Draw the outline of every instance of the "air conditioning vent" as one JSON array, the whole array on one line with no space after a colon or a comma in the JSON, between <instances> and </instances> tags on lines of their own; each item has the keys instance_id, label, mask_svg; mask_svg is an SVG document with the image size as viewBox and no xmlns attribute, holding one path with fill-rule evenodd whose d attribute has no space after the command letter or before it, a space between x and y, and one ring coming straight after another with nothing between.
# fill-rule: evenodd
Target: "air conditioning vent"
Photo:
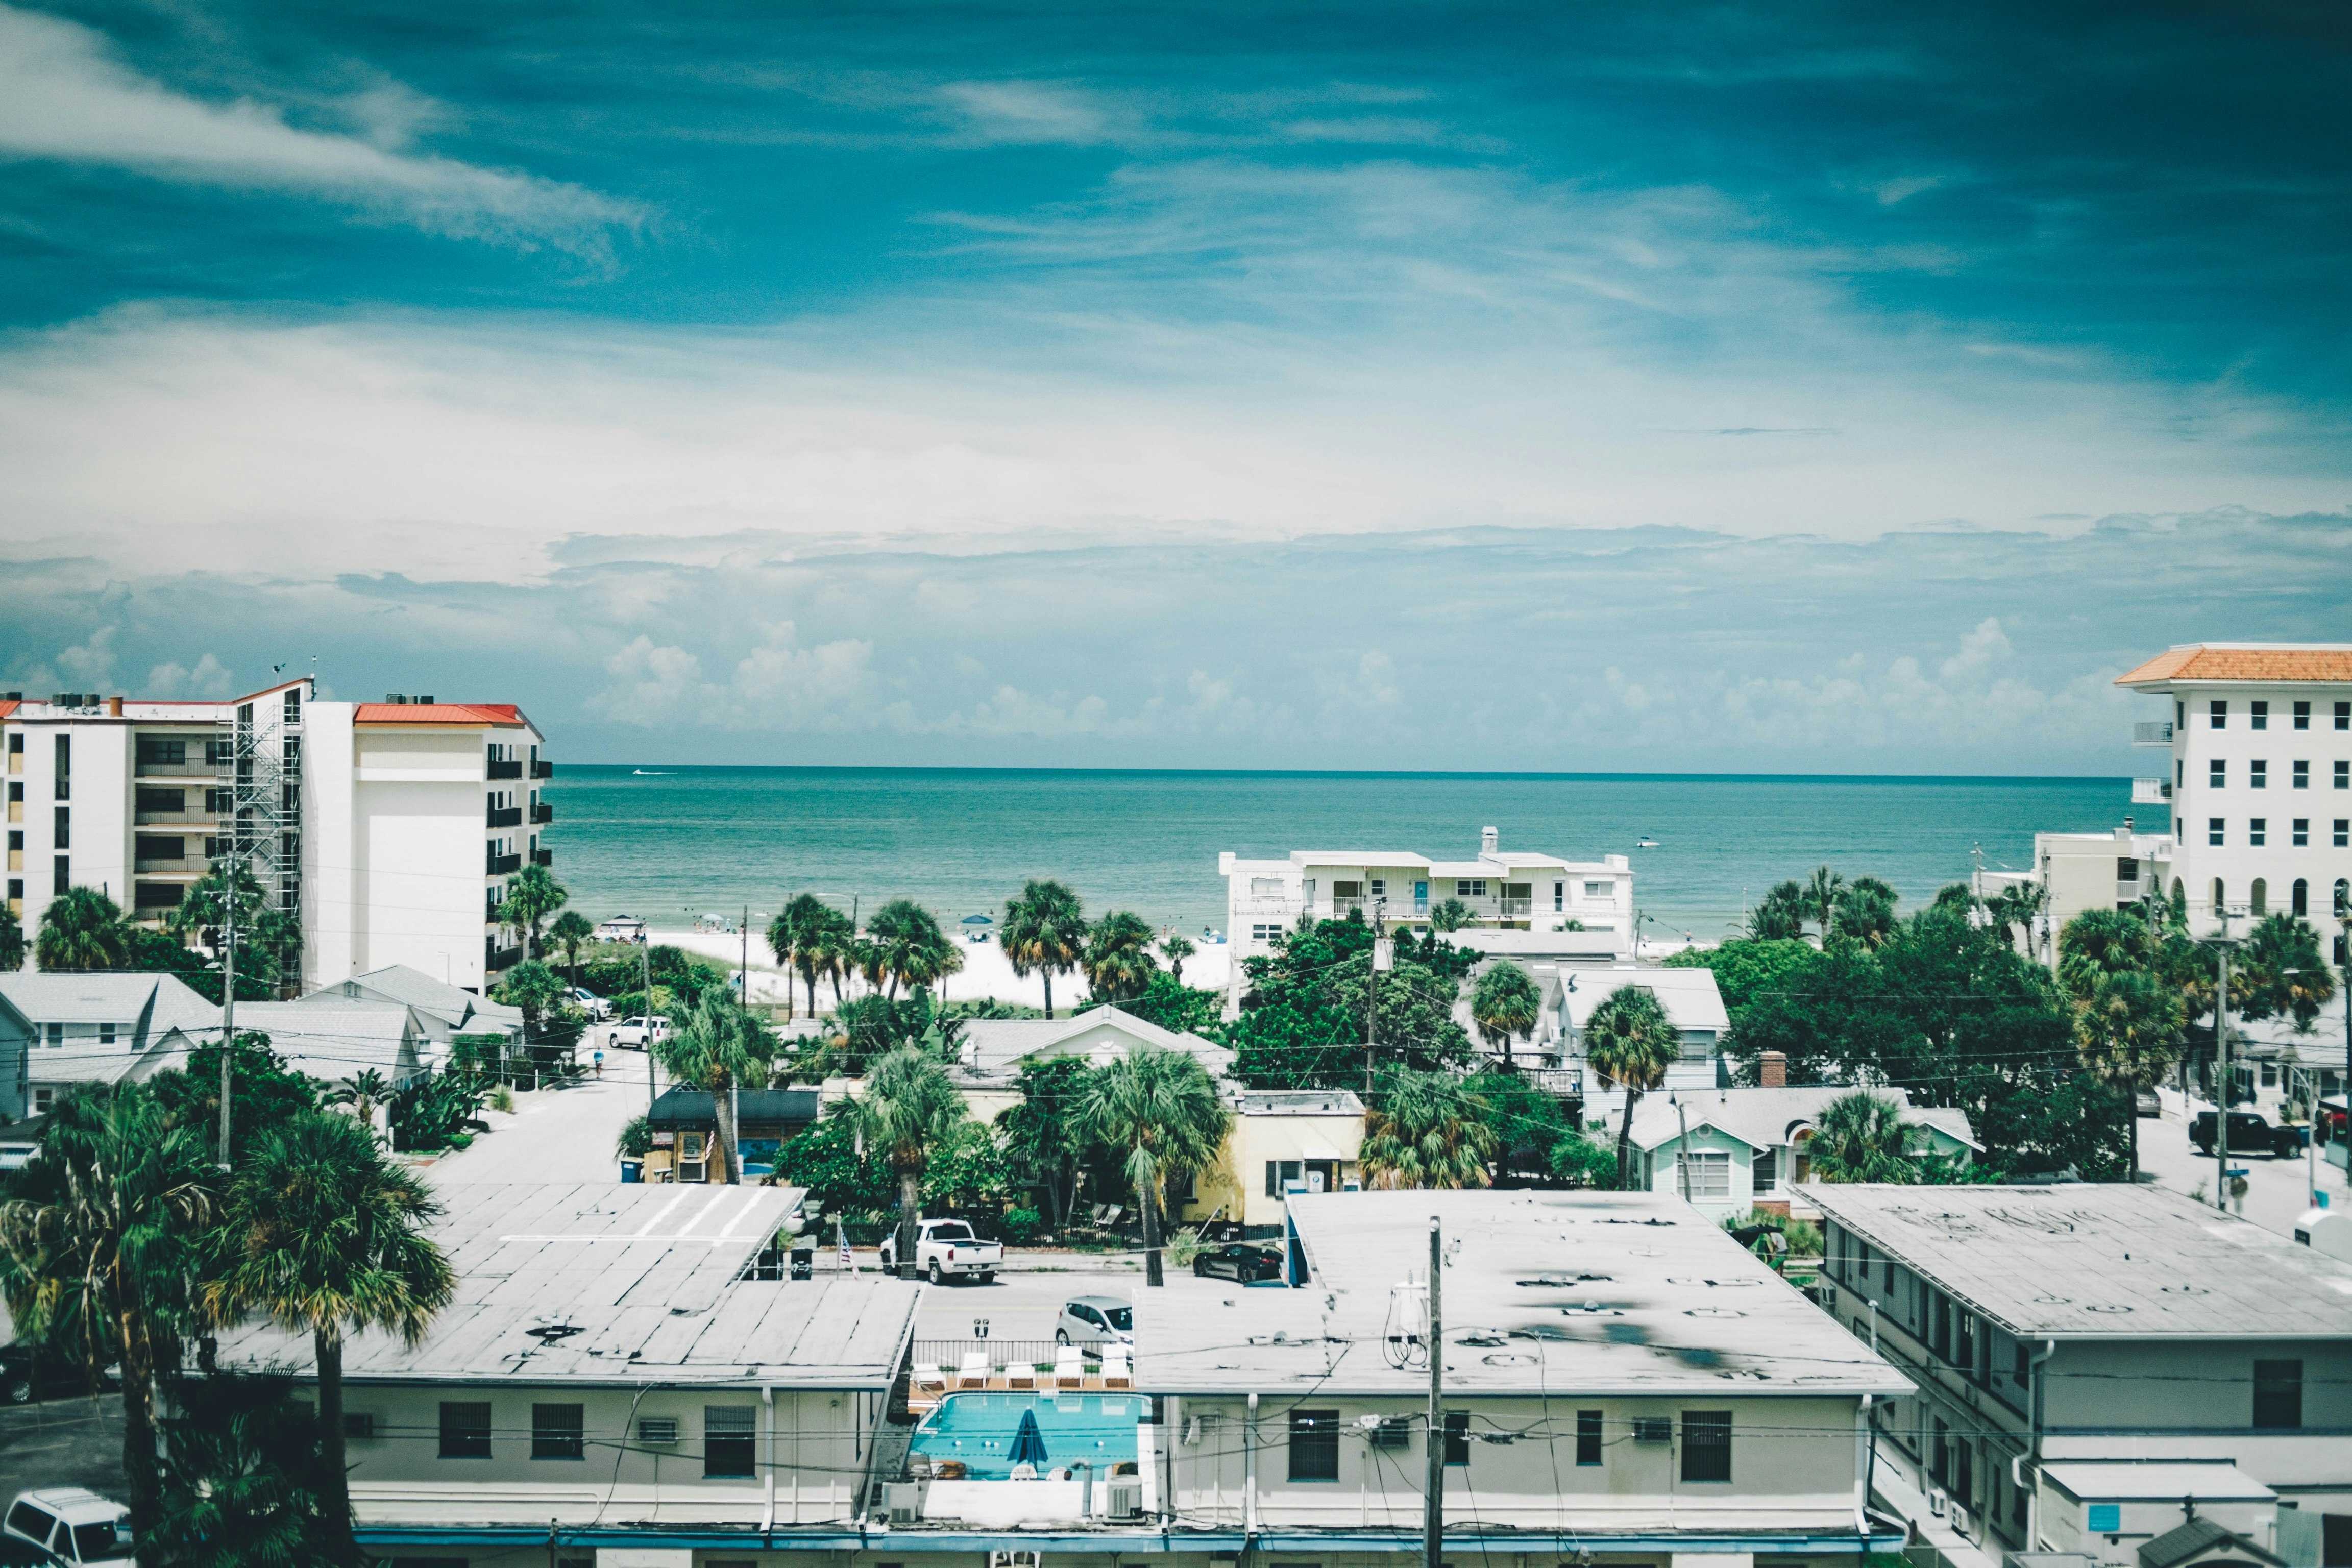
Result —
<instances>
[{"instance_id":1,"label":"air conditioning vent","mask_svg":"<svg viewBox=\"0 0 2352 1568\"><path fill-rule=\"evenodd\" d=\"M1663 1444L1671 1442L1672 1424L1668 1418L1635 1418L1631 1422L1633 1440L1639 1444Z\"/></svg>"},{"instance_id":2,"label":"air conditioning vent","mask_svg":"<svg viewBox=\"0 0 2352 1568\"><path fill-rule=\"evenodd\" d=\"M1369 1430L1368 1436L1370 1447L1380 1450L1401 1450L1409 1447L1412 1429L1411 1418L1385 1417Z\"/></svg>"},{"instance_id":3,"label":"air conditioning vent","mask_svg":"<svg viewBox=\"0 0 2352 1568\"><path fill-rule=\"evenodd\" d=\"M924 1489L919 1482L893 1482L884 1486L885 1501L888 1521L892 1526L911 1526L920 1521Z\"/></svg>"},{"instance_id":4,"label":"air conditioning vent","mask_svg":"<svg viewBox=\"0 0 2352 1568\"><path fill-rule=\"evenodd\" d=\"M343 1417L344 1435L348 1441L373 1441L378 1436L375 1413L367 1411L345 1411Z\"/></svg>"},{"instance_id":5,"label":"air conditioning vent","mask_svg":"<svg viewBox=\"0 0 2352 1568\"><path fill-rule=\"evenodd\" d=\"M677 1420L673 1417L646 1417L638 1421L638 1440L646 1445L672 1445L678 1441Z\"/></svg>"},{"instance_id":6,"label":"air conditioning vent","mask_svg":"<svg viewBox=\"0 0 2352 1568\"><path fill-rule=\"evenodd\" d=\"M1112 1521L1129 1521L1139 1520L1142 1513L1142 1489L1140 1480L1136 1479L1114 1479L1106 1484L1106 1517Z\"/></svg>"}]
</instances>

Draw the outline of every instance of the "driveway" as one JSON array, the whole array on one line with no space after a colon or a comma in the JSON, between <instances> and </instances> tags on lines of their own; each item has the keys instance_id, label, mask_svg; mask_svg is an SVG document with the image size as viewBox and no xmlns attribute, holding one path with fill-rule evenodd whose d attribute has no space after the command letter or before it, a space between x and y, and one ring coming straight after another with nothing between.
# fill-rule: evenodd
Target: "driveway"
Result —
<instances>
[{"instance_id":1,"label":"driveway","mask_svg":"<svg viewBox=\"0 0 2352 1568\"><path fill-rule=\"evenodd\" d=\"M646 1052L606 1048L603 1079L590 1077L559 1088L518 1095L515 1114L486 1113L491 1132L478 1136L469 1149L436 1160L426 1173L436 1187L481 1183L619 1181L616 1140L626 1122L648 1110ZM583 1038L579 1055L587 1061L608 1031L599 1026Z\"/></svg>"}]
</instances>

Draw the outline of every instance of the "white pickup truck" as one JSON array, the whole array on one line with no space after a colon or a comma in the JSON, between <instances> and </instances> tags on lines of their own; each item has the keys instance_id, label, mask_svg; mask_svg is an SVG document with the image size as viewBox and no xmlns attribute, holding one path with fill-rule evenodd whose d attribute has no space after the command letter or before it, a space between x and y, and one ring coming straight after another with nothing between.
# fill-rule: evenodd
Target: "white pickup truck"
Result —
<instances>
[{"instance_id":1,"label":"white pickup truck","mask_svg":"<svg viewBox=\"0 0 2352 1568\"><path fill-rule=\"evenodd\" d=\"M922 1220L915 1251L915 1261L931 1284L941 1284L950 1279L974 1279L982 1284L992 1283L1004 1258L1002 1243L977 1239L966 1221L952 1219ZM880 1259L885 1269L896 1268L898 1234L895 1229L881 1242Z\"/></svg>"}]
</instances>

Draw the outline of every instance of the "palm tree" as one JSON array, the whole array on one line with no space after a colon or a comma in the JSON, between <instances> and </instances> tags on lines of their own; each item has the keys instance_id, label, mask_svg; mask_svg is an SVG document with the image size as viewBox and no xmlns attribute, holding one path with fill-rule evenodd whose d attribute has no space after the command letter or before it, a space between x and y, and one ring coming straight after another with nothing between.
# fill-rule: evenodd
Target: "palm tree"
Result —
<instances>
[{"instance_id":1,"label":"palm tree","mask_svg":"<svg viewBox=\"0 0 2352 1568\"><path fill-rule=\"evenodd\" d=\"M1834 897L1837 928L1870 949L1884 947L1894 932L1898 895L1892 886L1877 877L1864 876L1855 879Z\"/></svg>"},{"instance_id":2,"label":"palm tree","mask_svg":"<svg viewBox=\"0 0 2352 1568\"><path fill-rule=\"evenodd\" d=\"M2059 977L2078 1003L2086 1002L2100 980L2109 975L2148 969L2154 962L2156 946L2151 928L2133 911L2110 909L2092 909L2069 920L2058 935Z\"/></svg>"},{"instance_id":3,"label":"palm tree","mask_svg":"<svg viewBox=\"0 0 2352 1568\"><path fill-rule=\"evenodd\" d=\"M968 1119L965 1103L940 1064L915 1047L903 1047L881 1058L867 1070L863 1091L854 1102L866 1147L879 1153L900 1180L900 1215L896 1257L901 1278L915 1278L916 1246L921 1215L923 1174L932 1154L948 1144Z\"/></svg>"},{"instance_id":4,"label":"palm tree","mask_svg":"<svg viewBox=\"0 0 2352 1568\"><path fill-rule=\"evenodd\" d=\"M1158 966L1151 952L1152 931L1146 922L1131 911L1118 910L1108 914L1091 929L1082 965L1094 996L1111 1003L1140 995L1148 989Z\"/></svg>"},{"instance_id":5,"label":"palm tree","mask_svg":"<svg viewBox=\"0 0 2352 1568\"><path fill-rule=\"evenodd\" d=\"M367 1068L334 1084L325 1097L327 1103L351 1106L356 1120L363 1126L373 1127L373 1110L392 1101L393 1088L379 1070Z\"/></svg>"},{"instance_id":6,"label":"palm tree","mask_svg":"<svg viewBox=\"0 0 2352 1568\"><path fill-rule=\"evenodd\" d=\"M2137 1183L2137 1096L2159 1084L2173 1068L2181 1037L2184 1004L2180 992L2149 973L2137 968L2099 974L2083 999L2076 1019L2078 1051L2084 1071L2125 1097L2130 1153L2130 1181ZM2065 928L2069 933L2088 916L2088 911Z\"/></svg>"},{"instance_id":7,"label":"palm tree","mask_svg":"<svg viewBox=\"0 0 2352 1568\"><path fill-rule=\"evenodd\" d=\"M574 987L579 986L579 963L581 952L594 940L594 929L586 917L576 910L566 909L555 917L548 931L548 944L563 955L570 981Z\"/></svg>"},{"instance_id":8,"label":"palm tree","mask_svg":"<svg viewBox=\"0 0 2352 1568\"><path fill-rule=\"evenodd\" d=\"M341 1358L345 1334L374 1329L396 1334L413 1350L454 1294L456 1279L448 1261L423 1230L441 1210L420 1178L388 1157L369 1131L348 1118L314 1112L299 1116L259 1142L232 1184L223 1240L226 1270L204 1287L204 1302L213 1320L223 1324L258 1312L289 1331L310 1331L317 1374L322 1511L341 1563L360 1561L352 1535L342 1403Z\"/></svg>"},{"instance_id":9,"label":"palm tree","mask_svg":"<svg viewBox=\"0 0 2352 1568\"><path fill-rule=\"evenodd\" d=\"M525 936L525 958L537 957L541 922L568 901L568 892L547 868L534 861L522 867L507 883L507 897L499 909L499 922L523 930Z\"/></svg>"},{"instance_id":10,"label":"palm tree","mask_svg":"<svg viewBox=\"0 0 2352 1568\"><path fill-rule=\"evenodd\" d=\"M1806 906L1804 886L1792 879L1775 884L1750 912L1747 924L1748 935L1754 940L1798 940L1802 938Z\"/></svg>"},{"instance_id":11,"label":"palm tree","mask_svg":"<svg viewBox=\"0 0 2352 1568\"><path fill-rule=\"evenodd\" d=\"M2249 1020L2291 1016L2297 1030L2309 1030L2335 992L2334 977L2323 956L2317 931L2305 921L2284 911L2269 915L2256 925L2241 950L2235 968L2246 977L2246 994L2242 1015ZM2240 1005L2233 994L2232 1007Z\"/></svg>"},{"instance_id":12,"label":"palm tree","mask_svg":"<svg viewBox=\"0 0 2352 1568\"><path fill-rule=\"evenodd\" d=\"M1182 984L1181 969L1183 961L1195 955L1197 949L1190 940L1180 934L1171 933L1161 939L1159 944L1160 952L1169 961L1171 974L1179 985Z\"/></svg>"},{"instance_id":13,"label":"palm tree","mask_svg":"<svg viewBox=\"0 0 2352 1568\"><path fill-rule=\"evenodd\" d=\"M1045 1016L1053 1018L1052 981L1056 973L1068 973L1079 964L1086 950L1087 933L1078 895L1058 881L1034 879L1026 883L1021 894L1008 900L999 939L1016 976L1024 977L1034 971L1043 976Z\"/></svg>"},{"instance_id":14,"label":"palm tree","mask_svg":"<svg viewBox=\"0 0 2352 1568\"><path fill-rule=\"evenodd\" d=\"M188 1282L198 1272L202 1232L216 1211L208 1142L200 1127L173 1124L151 1088L128 1081L68 1092L53 1110L39 1150L15 1180L15 1198L0 1206L0 1283L18 1335L26 1342L55 1343L91 1368L117 1360L124 1413L123 1467L131 1523L144 1539L160 1517L154 1383L158 1351L182 1327Z\"/></svg>"},{"instance_id":15,"label":"palm tree","mask_svg":"<svg viewBox=\"0 0 2352 1568\"><path fill-rule=\"evenodd\" d=\"M1367 1111L1359 1160L1366 1185L1383 1189L1462 1188L1486 1185L1499 1141L1488 1121L1485 1103L1446 1073L1394 1068L1383 1074L1376 1106Z\"/></svg>"},{"instance_id":16,"label":"palm tree","mask_svg":"<svg viewBox=\"0 0 2352 1568\"><path fill-rule=\"evenodd\" d=\"M951 948L933 914L911 900L900 899L886 902L868 918L866 933L869 950L868 981L877 984L887 977L893 999L902 985L910 989L947 972L940 955Z\"/></svg>"},{"instance_id":17,"label":"palm tree","mask_svg":"<svg viewBox=\"0 0 2352 1568\"><path fill-rule=\"evenodd\" d=\"M719 994L705 994L680 1027L653 1043L652 1051L675 1082L689 1084L712 1093L719 1132L723 1179L730 1185L741 1181L731 1089L745 1083L758 1089L768 1082L768 1065L774 1056L775 1041L757 1019Z\"/></svg>"},{"instance_id":18,"label":"palm tree","mask_svg":"<svg viewBox=\"0 0 2352 1568\"><path fill-rule=\"evenodd\" d=\"M1825 864L1817 868L1802 889L1802 902L1807 914L1818 923L1824 950L1834 924L1839 897L1844 886L1843 878Z\"/></svg>"},{"instance_id":19,"label":"palm tree","mask_svg":"<svg viewBox=\"0 0 2352 1568\"><path fill-rule=\"evenodd\" d=\"M23 928L12 906L0 902L0 973L15 973L22 970L26 950Z\"/></svg>"},{"instance_id":20,"label":"palm tree","mask_svg":"<svg viewBox=\"0 0 2352 1568\"><path fill-rule=\"evenodd\" d=\"M44 971L99 971L121 969L129 962L128 937L121 909L99 889L76 886L55 898L43 912L35 945L37 963Z\"/></svg>"},{"instance_id":21,"label":"palm tree","mask_svg":"<svg viewBox=\"0 0 2352 1568\"><path fill-rule=\"evenodd\" d=\"M1471 1001L1471 1015L1488 1047L1501 1045L1506 1071L1514 1068L1511 1049L1513 1037L1531 1035L1538 1023L1542 995L1526 971L1506 959L1494 963L1480 977L1474 989Z\"/></svg>"},{"instance_id":22,"label":"palm tree","mask_svg":"<svg viewBox=\"0 0 2352 1568\"><path fill-rule=\"evenodd\" d=\"M2012 883L2003 888L1986 902L1987 916L2005 944L2014 945L2017 932L2021 931L2031 944L2033 921L2046 902L2046 893L2040 883Z\"/></svg>"},{"instance_id":23,"label":"palm tree","mask_svg":"<svg viewBox=\"0 0 2352 1568\"><path fill-rule=\"evenodd\" d=\"M1123 1152L1122 1172L1135 1190L1142 1223L1148 1286L1163 1286L1159 1226L1164 1179L1171 1172L1198 1172L1213 1165L1231 1128L1232 1117L1204 1067L1189 1053L1144 1045L1098 1068L1086 1078L1076 1118L1085 1136L1106 1148Z\"/></svg>"},{"instance_id":24,"label":"palm tree","mask_svg":"<svg viewBox=\"0 0 2352 1568\"><path fill-rule=\"evenodd\" d=\"M1429 922L1433 931L1451 932L1468 927L1474 918L1467 905L1458 898L1449 897L1438 901L1429 911Z\"/></svg>"},{"instance_id":25,"label":"palm tree","mask_svg":"<svg viewBox=\"0 0 2352 1568\"><path fill-rule=\"evenodd\" d=\"M1827 1104L1807 1147L1811 1174L1821 1182L1915 1184L1921 1178L1914 1144L1920 1134L1903 1121L1901 1109L1893 1101L1858 1089Z\"/></svg>"},{"instance_id":26,"label":"palm tree","mask_svg":"<svg viewBox=\"0 0 2352 1568\"><path fill-rule=\"evenodd\" d=\"M1633 984L1619 987L1594 1008L1583 1031L1585 1057L1596 1073L1624 1089L1625 1100L1618 1148L1619 1188L1628 1185L1631 1119L1641 1094L1662 1084L1667 1068L1680 1055L1681 1038L1653 991Z\"/></svg>"}]
</instances>

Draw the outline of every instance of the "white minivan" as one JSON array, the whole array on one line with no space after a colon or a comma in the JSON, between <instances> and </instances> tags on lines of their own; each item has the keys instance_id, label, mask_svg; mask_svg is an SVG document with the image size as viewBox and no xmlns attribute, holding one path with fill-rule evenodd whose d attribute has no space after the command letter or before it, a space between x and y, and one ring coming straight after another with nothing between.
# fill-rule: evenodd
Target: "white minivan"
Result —
<instances>
[{"instance_id":1,"label":"white minivan","mask_svg":"<svg viewBox=\"0 0 2352 1568\"><path fill-rule=\"evenodd\" d=\"M19 1492L8 1509L0 1531L11 1542L30 1543L45 1550L55 1562L68 1564L128 1563L134 1562L134 1541L126 1507L82 1488L50 1488Z\"/></svg>"}]
</instances>

